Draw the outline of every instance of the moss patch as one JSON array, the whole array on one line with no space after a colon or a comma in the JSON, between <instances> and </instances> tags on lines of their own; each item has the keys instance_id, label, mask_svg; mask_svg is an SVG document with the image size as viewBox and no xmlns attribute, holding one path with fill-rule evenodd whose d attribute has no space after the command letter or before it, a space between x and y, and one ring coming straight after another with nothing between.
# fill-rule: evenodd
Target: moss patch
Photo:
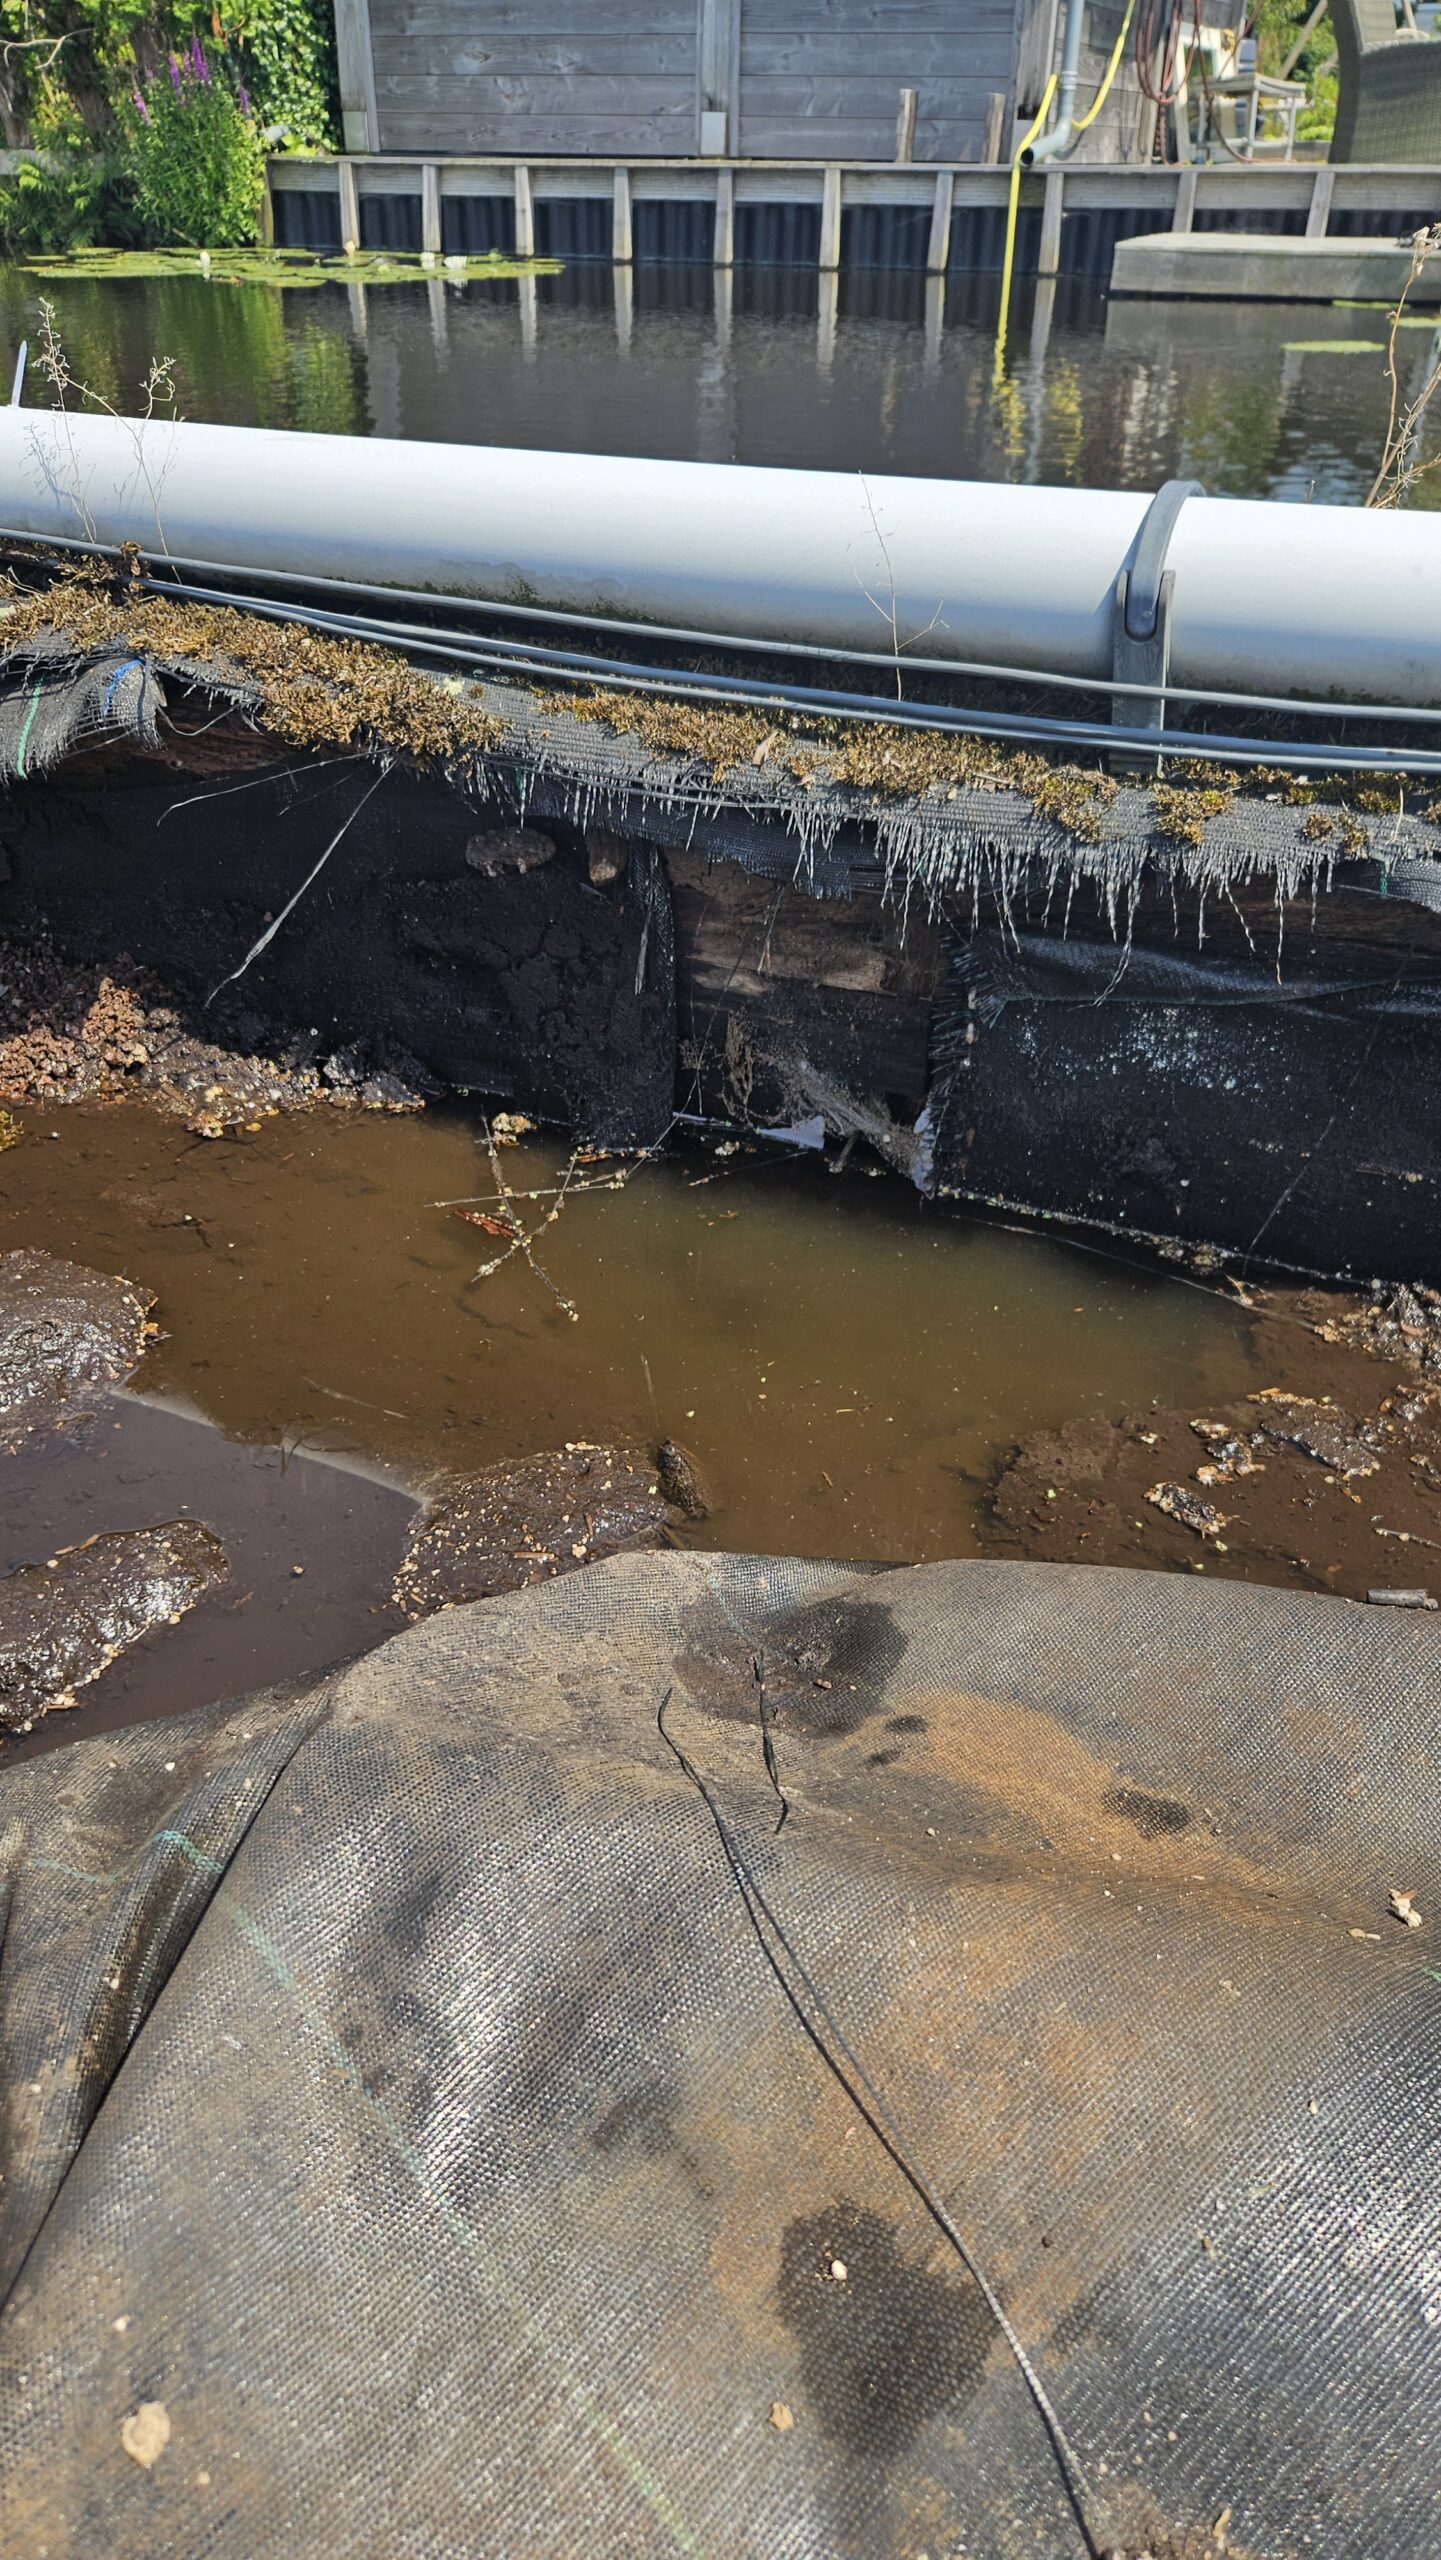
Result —
<instances>
[{"instance_id":1,"label":"moss patch","mask_svg":"<svg viewBox=\"0 0 1441 2560\"><path fill-rule=\"evenodd\" d=\"M1117 793L1118 784L1101 771L1053 765L1036 754L1009 753L988 740L960 734L873 723L862 727L817 718L801 735L764 714L599 690L580 695L566 706L575 718L602 724L621 735L633 735L657 752L703 760L720 780L773 760L807 786L822 780L885 797L946 797L963 788L1015 792L1030 801L1036 811L1080 837L1099 841L1102 812Z\"/></svg>"},{"instance_id":2,"label":"moss patch","mask_svg":"<svg viewBox=\"0 0 1441 2560\"><path fill-rule=\"evenodd\" d=\"M297 747L402 755L424 765L455 766L500 743L502 725L473 698L410 667L404 659L383 649L313 633L301 625L264 620L238 609L186 603L122 590L84 570L60 576L44 593L19 592L5 612L0 634L6 656L24 654L26 644L56 635L87 656L123 648L137 655L192 662L201 670L222 661L254 682L261 696L252 713L258 727Z\"/></svg>"}]
</instances>

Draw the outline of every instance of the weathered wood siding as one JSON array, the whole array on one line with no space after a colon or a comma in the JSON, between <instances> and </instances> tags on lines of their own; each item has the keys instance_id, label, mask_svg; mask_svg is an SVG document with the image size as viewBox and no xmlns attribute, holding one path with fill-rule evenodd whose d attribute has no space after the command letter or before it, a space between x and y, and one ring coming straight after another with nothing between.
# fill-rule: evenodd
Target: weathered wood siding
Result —
<instances>
[{"instance_id":1,"label":"weathered wood siding","mask_svg":"<svg viewBox=\"0 0 1441 2560\"><path fill-rule=\"evenodd\" d=\"M1015 0L743 0L740 40L739 149L744 156L890 160L894 154L898 98L902 87L918 91L914 157L919 161L981 158L988 95L1010 90L1015 37Z\"/></svg>"},{"instance_id":2,"label":"weathered wood siding","mask_svg":"<svg viewBox=\"0 0 1441 2560\"><path fill-rule=\"evenodd\" d=\"M378 148L396 152L684 156L699 149L702 108L724 112L729 150L748 157L891 160L894 155L899 92L919 92L913 156L917 161L980 158L989 96L1012 91L1018 0L368 0ZM351 13L364 10L366 0L344 0Z\"/></svg>"},{"instance_id":3,"label":"weathered wood siding","mask_svg":"<svg viewBox=\"0 0 1441 2560\"><path fill-rule=\"evenodd\" d=\"M901 93L916 90L915 162L979 161L984 154L989 100L1002 97L1001 156L1009 159L1015 113L1033 112L1055 53L1057 0L335 0L350 146L406 155L513 154L518 157L683 158L703 150L754 159L891 162ZM1103 117L1081 145L1085 161L1135 156L1139 128L1134 77L1124 68ZM1097 0L1088 20L1080 102L1093 94L1120 19L1120 0Z\"/></svg>"},{"instance_id":4,"label":"weathered wood siding","mask_svg":"<svg viewBox=\"0 0 1441 2560\"><path fill-rule=\"evenodd\" d=\"M381 150L443 154L472 152L522 155L686 155L697 149L698 0L370 0L371 37Z\"/></svg>"}]
</instances>

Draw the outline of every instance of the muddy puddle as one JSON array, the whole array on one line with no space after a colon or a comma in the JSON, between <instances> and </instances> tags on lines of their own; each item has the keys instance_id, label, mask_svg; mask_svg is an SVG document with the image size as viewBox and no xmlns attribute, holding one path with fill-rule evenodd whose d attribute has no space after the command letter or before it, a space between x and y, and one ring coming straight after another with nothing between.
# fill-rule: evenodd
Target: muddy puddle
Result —
<instances>
[{"instance_id":1,"label":"muddy puddle","mask_svg":"<svg viewBox=\"0 0 1441 2560\"><path fill-rule=\"evenodd\" d=\"M538 1250L551 1279L578 1312L572 1321L519 1259L481 1283L475 1270L503 1247L435 1202L485 1204L494 1187L474 1119L455 1109L408 1117L306 1115L209 1142L139 1107L27 1111L25 1141L0 1157L0 1249L29 1245L125 1275L152 1294L160 1328L134 1383L199 1410L231 1437L388 1469L417 1488L568 1441L683 1441L702 1462L715 1508L693 1539L738 1549L894 1559L968 1552L996 1450L1040 1426L1150 1398L1183 1401L1256 1383L1246 1314L1184 1281L978 1223L918 1202L903 1184L779 1157L682 1153L636 1171L622 1191L574 1191ZM555 1180L556 1151L530 1143L504 1152L505 1181L517 1192Z\"/></svg>"},{"instance_id":2,"label":"muddy puddle","mask_svg":"<svg viewBox=\"0 0 1441 2560\"><path fill-rule=\"evenodd\" d=\"M76 1693L76 1702L0 1742L0 1766L78 1736L192 1708L307 1672L365 1649L404 1623L389 1601L389 1586L416 1508L401 1488L342 1464L229 1440L197 1413L120 1392L101 1397L82 1425L57 1432L0 1461L0 1574L19 1577L119 1533L201 1524L218 1543L224 1565L175 1624L163 1615Z\"/></svg>"},{"instance_id":3,"label":"muddy puddle","mask_svg":"<svg viewBox=\"0 0 1441 2560\"><path fill-rule=\"evenodd\" d=\"M683 1148L614 1182L614 1165L587 1165L536 1247L547 1281L518 1256L479 1280L506 1242L457 1212L501 1213L477 1115L455 1105L414 1115L308 1112L210 1141L143 1104L24 1110L22 1140L0 1155L0 1252L35 1249L126 1278L154 1302L139 1368L89 1418L0 1460L0 1572L13 1576L97 1534L202 1522L224 1545L226 1574L172 1622L149 1626L63 1711L3 1745L6 1755L303 1672L362 1648L401 1624L391 1591L422 1503L501 1465L582 1442L646 1451L678 1441L699 1472L707 1516L675 1515L667 1534L695 1546L883 1560L1014 1553L1237 1575L1365 1594L1368 1582L1419 1581L1434 1505L1427 1460L1391 1432L1382 1455L1407 1484L1336 1469L1252 1400L1280 1389L1376 1408L1396 1368L1318 1337L1326 1301L1244 1304L1233 1287L1087 1242L1009 1230L921 1202L898 1180L774 1153ZM1245 1482L1203 1494L1195 1416L1228 1433L1267 1423ZM499 1159L526 1217L544 1215L563 1159L532 1137ZM1145 1497L1154 1474L1227 1515L1213 1533ZM1379 1547L1372 1510L1417 1542Z\"/></svg>"}]
</instances>

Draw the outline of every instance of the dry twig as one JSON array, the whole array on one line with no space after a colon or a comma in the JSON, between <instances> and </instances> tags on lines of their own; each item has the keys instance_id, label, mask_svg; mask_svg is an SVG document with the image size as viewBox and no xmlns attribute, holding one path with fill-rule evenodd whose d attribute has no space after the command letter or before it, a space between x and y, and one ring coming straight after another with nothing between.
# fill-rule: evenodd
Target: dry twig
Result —
<instances>
[{"instance_id":1,"label":"dry twig","mask_svg":"<svg viewBox=\"0 0 1441 2560\"><path fill-rule=\"evenodd\" d=\"M1416 479L1441 464L1441 454L1424 463L1414 459L1416 441L1423 418L1441 382L1441 349L1434 344L1422 385L1402 409L1398 364L1398 338L1408 295L1431 257L1441 251L1441 223L1418 231L1411 240L1412 263L1391 319L1386 358L1390 390L1387 424L1381 463L1364 503L1370 508L1399 505Z\"/></svg>"}]
</instances>

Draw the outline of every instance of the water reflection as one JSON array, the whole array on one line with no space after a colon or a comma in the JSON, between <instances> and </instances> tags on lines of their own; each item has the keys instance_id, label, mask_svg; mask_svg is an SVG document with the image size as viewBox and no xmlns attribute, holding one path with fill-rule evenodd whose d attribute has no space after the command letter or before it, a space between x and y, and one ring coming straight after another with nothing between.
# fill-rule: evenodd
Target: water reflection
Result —
<instances>
[{"instance_id":1,"label":"water reflection","mask_svg":"<svg viewBox=\"0 0 1441 2560\"><path fill-rule=\"evenodd\" d=\"M1152 487L1171 472L1195 476L1216 492L1359 501L1373 477L1387 406L1383 313L1321 306L1111 303L1080 277L1027 285L1017 292L1004 374L992 365L997 289L995 275L770 267L639 264L627 271L581 261L539 280L284 290L176 278L49 285L74 370L116 407L126 408L155 353L174 354L185 415L313 430L992 479ZM39 290L21 270L0 271L0 312L11 340L35 331ZM1420 379L1434 342L1425 327L1402 336L1403 380ZM1416 503L1441 502L1437 482L1421 482Z\"/></svg>"}]
</instances>

